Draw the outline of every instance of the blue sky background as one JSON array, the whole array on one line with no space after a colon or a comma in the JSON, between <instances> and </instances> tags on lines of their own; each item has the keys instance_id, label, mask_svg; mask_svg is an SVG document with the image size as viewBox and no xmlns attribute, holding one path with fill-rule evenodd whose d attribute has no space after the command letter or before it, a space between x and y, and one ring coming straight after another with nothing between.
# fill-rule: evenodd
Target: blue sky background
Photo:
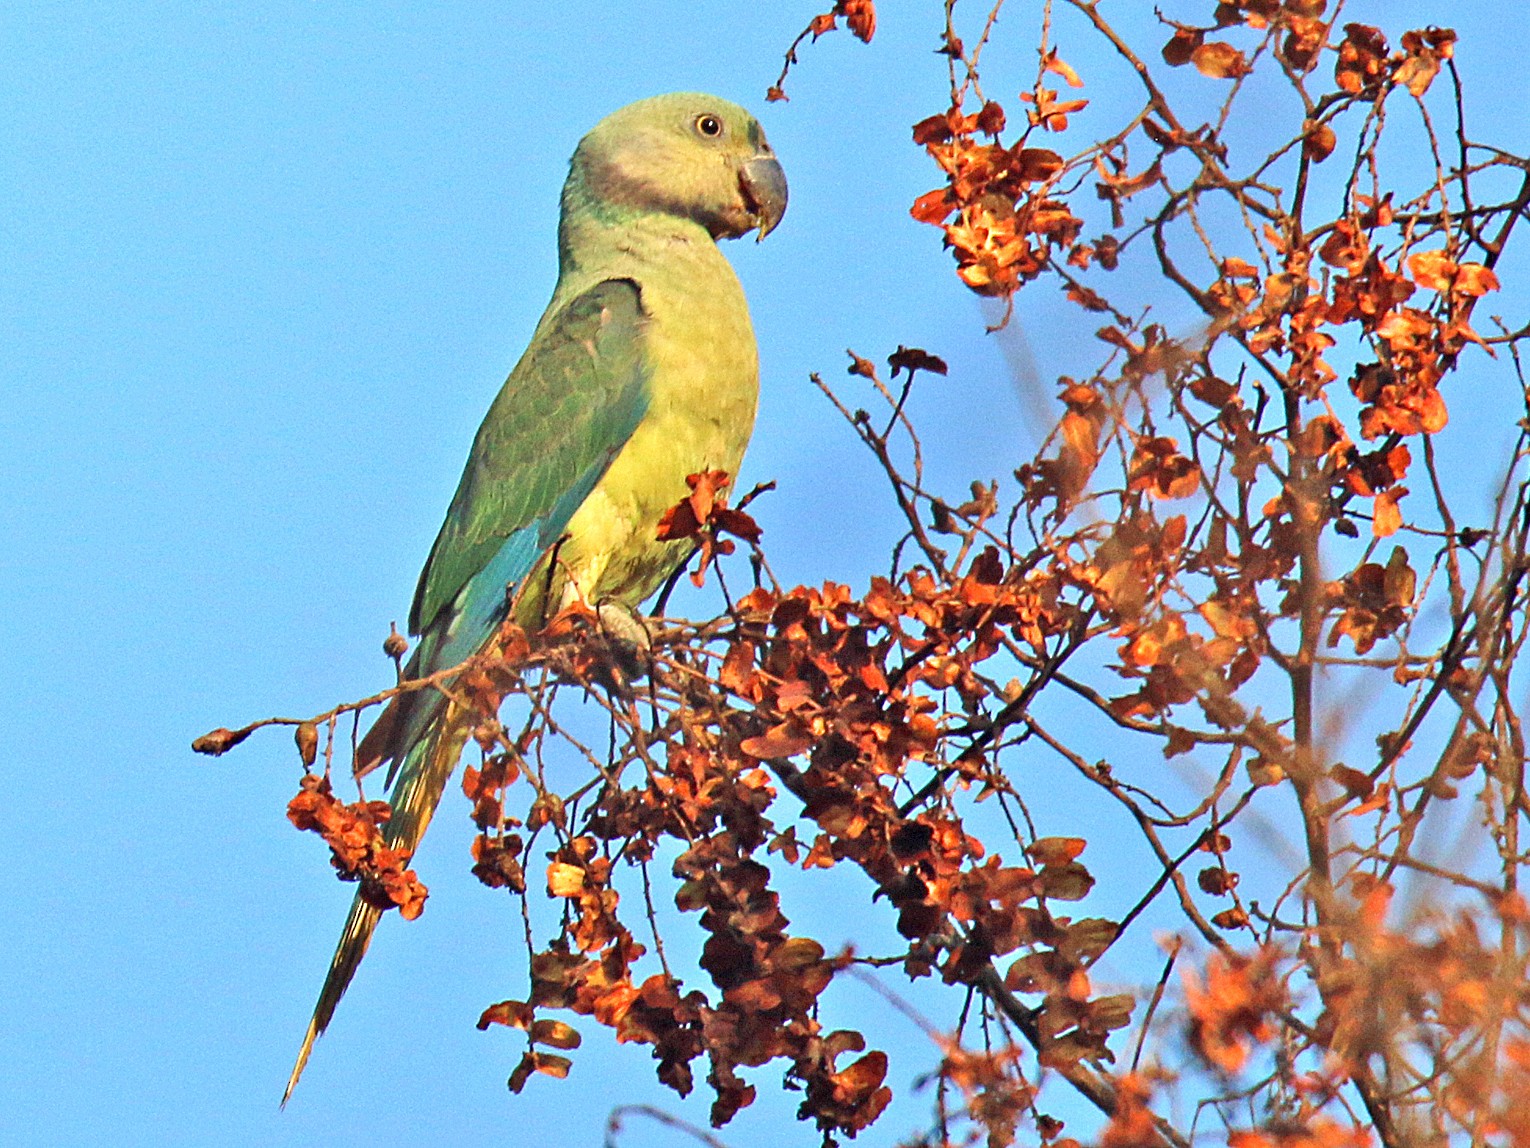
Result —
<instances>
[{"instance_id":1,"label":"blue sky background","mask_svg":"<svg viewBox=\"0 0 1530 1148\"><path fill-rule=\"evenodd\" d=\"M936 4L886 0L870 47L840 32L805 51L790 103L765 106L762 93L815 5L593 1L550 14L551 5L39 4L0 12L0 595L11 634L0 748L7 764L8 911L0 940L0 1142L156 1146L392 1142L593 1145L613 1103L658 1103L705 1124L706 1096L681 1106L654 1083L642 1048L613 1049L592 1023L569 1082L535 1081L518 1098L502 1082L520 1054L516 1037L472 1027L480 1009L525 991L514 904L481 888L466 871L469 828L460 797L450 799L417 860L433 896L422 920L403 928L390 918L285 1114L276 1105L352 890L331 880L321 846L282 815L298 776L290 742L263 735L216 762L189 753L189 740L213 726L313 711L383 684L392 671L378 650L390 620L402 620L474 430L547 301L554 278L557 192L582 132L619 104L666 89L709 89L759 112L791 179L791 208L781 229L764 244L731 244L761 339L764 396L742 486L774 477L781 490L759 505L776 572L784 581L859 580L883 563L894 528L878 501L876 474L806 377L841 377L847 345L879 360L902 342L944 355L953 377L914 396L937 487L1008 473L1036 439L1029 407L1014 383L1005 341L983 335L984 312L952 276L936 232L907 218L907 205L936 182L931 164L908 142L908 125L944 107ZM1482 98L1473 108L1481 134L1524 152L1522 37L1503 36L1493 5L1386 4L1393 34L1434 19L1464 36L1459 53ZM1088 335L1048 299L1022 300L1020 329L1045 380L1093 358ZM842 877L786 911L827 943L852 935L870 889ZM775 1069L754 1075L763 1097L722 1135L732 1143L816 1141L774 1097ZM1015 0L993 55L1006 103L1032 67L1034 5ZM1095 79L1083 37L1059 40L1102 110L1131 99ZM912 1065L926 1059L916 1029L894 1019L884 1039L920 1051L890 1083L906 1099ZM832 989L829 1006L851 1023L879 1005L854 984ZM901 1107L862 1140L892 1144L924 1111L922 1099ZM1056 829L1105 841L1110 823L1100 813L1072 809ZM673 1143L674 1134L634 1124L623 1145Z\"/></svg>"}]
</instances>

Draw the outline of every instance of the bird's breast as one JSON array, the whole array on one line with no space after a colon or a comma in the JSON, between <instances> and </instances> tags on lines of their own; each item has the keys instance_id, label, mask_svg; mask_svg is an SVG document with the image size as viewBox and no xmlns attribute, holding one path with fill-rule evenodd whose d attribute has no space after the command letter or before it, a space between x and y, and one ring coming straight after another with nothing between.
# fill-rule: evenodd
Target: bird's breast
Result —
<instances>
[{"instance_id":1,"label":"bird's breast","mask_svg":"<svg viewBox=\"0 0 1530 1148\"><path fill-rule=\"evenodd\" d=\"M649 411L589 497L570 520L559 558L589 601L616 598L634 607L654 592L690 549L689 542L660 542L656 533L663 513L689 493L685 476L705 470L723 470L736 477L753 426L758 394L758 355L743 291L729 264L709 243L691 259L669 261L663 271L636 275L646 316L645 351L651 365Z\"/></svg>"}]
</instances>

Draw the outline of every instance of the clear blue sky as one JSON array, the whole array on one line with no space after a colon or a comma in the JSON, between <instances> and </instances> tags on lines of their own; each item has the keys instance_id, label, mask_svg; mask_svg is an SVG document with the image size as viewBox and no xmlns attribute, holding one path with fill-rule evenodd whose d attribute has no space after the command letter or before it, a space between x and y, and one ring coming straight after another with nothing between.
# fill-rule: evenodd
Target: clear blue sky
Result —
<instances>
[{"instance_id":1,"label":"clear blue sky","mask_svg":"<svg viewBox=\"0 0 1530 1148\"><path fill-rule=\"evenodd\" d=\"M366 1142L594 1145L612 1103L654 1101L704 1124L706 1097L680 1108L655 1084L643 1049L612 1050L589 1022L570 1082L537 1081L515 1098L502 1085L520 1050L515 1038L472 1028L482 1006L525 990L514 904L479 887L466 871L470 825L451 798L417 861L433 895L420 922L388 922L287 1113L275 1107L352 890L329 877L322 846L283 819L299 773L286 737L265 735L219 761L192 757L189 740L212 726L311 710L374 690L391 672L378 649L391 619L401 619L482 412L525 343L554 283L556 198L573 144L605 111L658 90L706 89L756 108L791 177L791 211L768 243L729 246L752 302L764 362L762 412L742 483L780 481L760 513L776 570L786 580L858 579L881 562L891 525L875 513L875 475L806 375L841 375L847 345L879 360L900 343L927 347L952 362L952 380L915 398L943 489L1012 470L1033 438L1003 355L930 229L907 219L907 204L937 181L906 129L943 106L936 4L886 0L873 47L838 33L806 51L785 105L763 105L783 48L819 5L593 1L581 5L64 4L13 6L0 18L0 584L11 639L0 735L7 771L8 905L0 966L0 1142L21 1144L322 1145ZM1503 140L1525 147L1523 62L1482 5L1387 4L1389 26L1457 20L1464 58L1505 100ZM763 1102L723 1134L735 1144L816 1139L771 1102L776 1070L758 1074ZM1045 377L1067 369L1086 334L1059 331L1044 304L1021 315ZM798 916L831 941L851 931L867 891L853 883ZM1013 0L1013 74L1031 69L1030 5ZM889 1144L912 1128L921 1100L865 1138ZM842 1022L875 1000L836 988ZM673 1143L674 1136L635 1126L624 1145ZM1062 50L1088 79L1089 59Z\"/></svg>"}]
</instances>

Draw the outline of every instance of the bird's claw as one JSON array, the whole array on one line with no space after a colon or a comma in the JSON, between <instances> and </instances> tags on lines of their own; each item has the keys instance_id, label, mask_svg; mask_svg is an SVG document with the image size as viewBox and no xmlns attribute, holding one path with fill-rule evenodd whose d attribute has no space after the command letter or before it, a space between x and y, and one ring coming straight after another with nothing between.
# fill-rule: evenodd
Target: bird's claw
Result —
<instances>
[{"instance_id":1,"label":"bird's claw","mask_svg":"<svg viewBox=\"0 0 1530 1148\"><path fill-rule=\"evenodd\" d=\"M598 604L597 611L601 634L608 644L614 674L619 685L632 681L647 672L651 659L652 639L644 619L628 607L614 601L606 601Z\"/></svg>"}]
</instances>

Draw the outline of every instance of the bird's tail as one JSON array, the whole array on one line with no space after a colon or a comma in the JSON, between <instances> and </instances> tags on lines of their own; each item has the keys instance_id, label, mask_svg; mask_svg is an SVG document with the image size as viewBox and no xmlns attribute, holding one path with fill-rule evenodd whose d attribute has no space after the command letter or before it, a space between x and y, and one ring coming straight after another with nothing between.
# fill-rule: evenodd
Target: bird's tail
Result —
<instances>
[{"instance_id":1,"label":"bird's tail","mask_svg":"<svg viewBox=\"0 0 1530 1148\"><path fill-rule=\"evenodd\" d=\"M385 845L411 856L425 833L469 733L469 723L462 720L458 705L447 703L434 729L414 742L397 764L397 784L390 798L392 812L383 832ZM368 948L382 912L357 893L348 916L282 1100L284 1106L298 1083L317 1037L324 1032Z\"/></svg>"},{"instance_id":2,"label":"bird's tail","mask_svg":"<svg viewBox=\"0 0 1530 1148\"><path fill-rule=\"evenodd\" d=\"M317 1003L281 1101L284 1108L305 1068L316 1039L326 1028L355 971L366 952L381 915L381 910L369 903L358 893L353 902Z\"/></svg>"}]
</instances>

